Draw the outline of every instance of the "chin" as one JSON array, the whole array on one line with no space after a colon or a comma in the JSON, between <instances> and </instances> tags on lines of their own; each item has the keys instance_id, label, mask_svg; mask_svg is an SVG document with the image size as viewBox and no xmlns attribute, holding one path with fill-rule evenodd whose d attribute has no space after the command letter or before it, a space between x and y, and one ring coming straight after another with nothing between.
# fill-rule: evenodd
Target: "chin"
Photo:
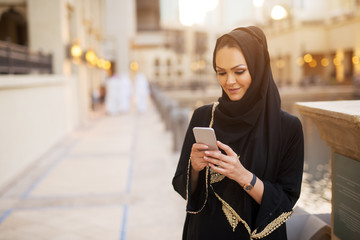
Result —
<instances>
[{"instance_id":1,"label":"chin","mask_svg":"<svg viewBox=\"0 0 360 240\"><path fill-rule=\"evenodd\" d=\"M243 96L229 96L230 100L233 101L237 101L241 100Z\"/></svg>"}]
</instances>

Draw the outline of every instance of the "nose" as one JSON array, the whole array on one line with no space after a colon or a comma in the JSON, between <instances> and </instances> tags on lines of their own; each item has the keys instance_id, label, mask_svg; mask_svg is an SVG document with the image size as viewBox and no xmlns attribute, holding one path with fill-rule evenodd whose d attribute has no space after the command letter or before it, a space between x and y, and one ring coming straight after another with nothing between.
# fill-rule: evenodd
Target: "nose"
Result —
<instances>
[{"instance_id":1,"label":"nose","mask_svg":"<svg viewBox=\"0 0 360 240\"><path fill-rule=\"evenodd\" d=\"M232 74L228 74L227 81L225 82L229 85L233 85L232 84L236 83L236 80L234 75Z\"/></svg>"}]
</instances>

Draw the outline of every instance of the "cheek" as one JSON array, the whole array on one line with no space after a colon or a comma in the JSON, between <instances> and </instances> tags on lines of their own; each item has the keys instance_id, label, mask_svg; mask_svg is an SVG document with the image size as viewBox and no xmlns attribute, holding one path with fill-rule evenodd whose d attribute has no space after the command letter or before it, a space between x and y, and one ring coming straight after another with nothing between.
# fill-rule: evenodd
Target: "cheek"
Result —
<instances>
[{"instance_id":1,"label":"cheek","mask_svg":"<svg viewBox=\"0 0 360 240\"><path fill-rule=\"evenodd\" d=\"M226 79L224 77L220 76L218 76L217 79L219 83L221 86L225 86L226 82Z\"/></svg>"},{"instance_id":2,"label":"cheek","mask_svg":"<svg viewBox=\"0 0 360 240\"><path fill-rule=\"evenodd\" d=\"M251 84L251 80L247 80L245 86L246 84L247 88L249 88Z\"/></svg>"},{"instance_id":3,"label":"cheek","mask_svg":"<svg viewBox=\"0 0 360 240\"><path fill-rule=\"evenodd\" d=\"M241 76L242 77L238 79L238 83L242 85L247 88L250 86L252 81L250 76L248 73L247 75Z\"/></svg>"}]
</instances>

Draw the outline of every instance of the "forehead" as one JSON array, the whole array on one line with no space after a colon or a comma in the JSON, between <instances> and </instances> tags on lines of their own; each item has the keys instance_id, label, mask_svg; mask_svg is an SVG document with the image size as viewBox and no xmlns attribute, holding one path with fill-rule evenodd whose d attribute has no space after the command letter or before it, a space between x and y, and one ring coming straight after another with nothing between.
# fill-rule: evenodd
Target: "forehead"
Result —
<instances>
[{"instance_id":1,"label":"forehead","mask_svg":"<svg viewBox=\"0 0 360 240\"><path fill-rule=\"evenodd\" d=\"M225 68L231 68L237 65L242 64L246 65L246 60L244 56L244 55L240 49L233 47L225 47L218 50L215 57L216 66L218 67Z\"/></svg>"}]
</instances>

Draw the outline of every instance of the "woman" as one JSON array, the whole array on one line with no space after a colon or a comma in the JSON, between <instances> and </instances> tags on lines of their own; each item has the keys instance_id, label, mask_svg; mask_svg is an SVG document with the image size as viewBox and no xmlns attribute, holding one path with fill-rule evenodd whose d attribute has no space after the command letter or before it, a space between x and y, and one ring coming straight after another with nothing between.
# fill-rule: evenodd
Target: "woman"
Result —
<instances>
[{"instance_id":1,"label":"woman","mask_svg":"<svg viewBox=\"0 0 360 240\"><path fill-rule=\"evenodd\" d=\"M213 57L213 66L222 89L222 96L217 103L203 106L195 110L188 127L176 172L173 181L174 188L187 202L187 213L183 235L183 239L276 239L287 239L285 222L291 215L292 209L300 194L303 166L303 136L301 123L297 118L281 110L281 103L279 94L271 73L270 60L265 35L259 28L251 26L246 28L238 28L222 36L217 40ZM204 127L214 127L220 151L208 151L206 145L196 143L192 130L195 126Z\"/></svg>"}]
</instances>

